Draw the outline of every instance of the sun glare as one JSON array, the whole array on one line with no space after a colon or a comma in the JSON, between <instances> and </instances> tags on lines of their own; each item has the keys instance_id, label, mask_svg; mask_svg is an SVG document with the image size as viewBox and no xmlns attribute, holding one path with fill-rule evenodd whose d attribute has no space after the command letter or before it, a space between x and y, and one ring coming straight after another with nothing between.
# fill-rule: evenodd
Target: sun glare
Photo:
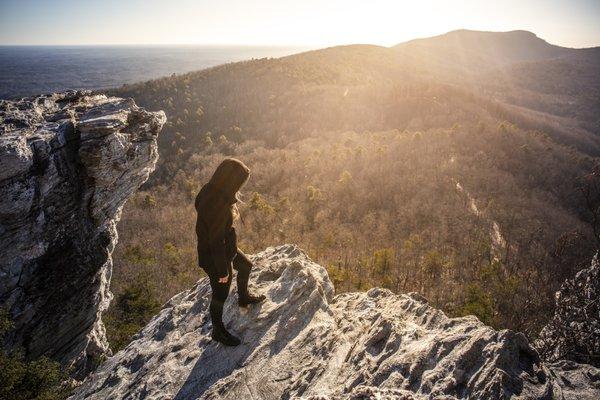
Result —
<instances>
[{"instance_id":1,"label":"sun glare","mask_svg":"<svg viewBox=\"0 0 600 400\"><path fill-rule=\"evenodd\" d=\"M301 2L288 0L261 0L251 1L228 0L214 1L173 0L167 4L160 0L130 1L120 2L70 2L69 7L28 7L25 13L17 1L7 1L0 16L0 37L4 44L190 44L297 45L317 47L355 43L367 43L387 46L415 38L442 34L455 29L467 29L493 31L524 29L532 31L554 43L574 47L597 44L600 30L597 20L598 6L568 6L569 13L565 13L566 4L561 7L548 7L539 0L526 1L508 0L500 2L424 0L416 1L373 0L368 2L355 0L306 0Z\"/></svg>"}]
</instances>

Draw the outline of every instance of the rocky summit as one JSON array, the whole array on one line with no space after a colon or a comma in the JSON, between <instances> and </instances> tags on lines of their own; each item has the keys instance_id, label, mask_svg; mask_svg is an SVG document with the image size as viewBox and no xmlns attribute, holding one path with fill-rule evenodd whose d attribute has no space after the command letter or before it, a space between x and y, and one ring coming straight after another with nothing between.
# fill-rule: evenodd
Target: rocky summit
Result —
<instances>
[{"instance_id":1,"label":"rocky summit","mask_svg":"<svg viewBox=\"0 0 600 400\"><path fill-rule=\"evenodd\" d=\"M59 361L74 377L81 377L94 368L109 350L100 316L107 307L110 299L109 284L112 268L111 254L117 238L115 226L124 202L148 177L153 170L158 157L156 138L166 120L163 112L152 113L140 108L131 100L77 91L27 98L17 101L0 101L0 273L0 305L7 309L15 324L4 344L11 350L23 351L26 357L33 359L43 355Z\"/></svg>"},{"instance_id":2,"label":"rocky summit","mask_svg":"<svg viewBox=\"0 0 600 400\"><path fill-rule=\"evenodd\" d=\"M225 306L225 324L243 339L242 345L228 349L210 340L211 325L208 310L210 288L206 277L190 289L173 297L127 347L110 358L78 388L72 399L314 399L498 399L509 398L532 399L600 399L600 370L592 366L568 361L550 364L544 362L522 334L508 330L496 331L473 317L451 318L429 305L425 299L415 293L396 295L387 290L375 288L361 293L334 294L334 288L324 268L313 262L295 245L270 248L254 256L255 268L251 276L251 287L267 295L266 302L247 308L238 308L235 287Z\"/></svg>"}]
</instances>

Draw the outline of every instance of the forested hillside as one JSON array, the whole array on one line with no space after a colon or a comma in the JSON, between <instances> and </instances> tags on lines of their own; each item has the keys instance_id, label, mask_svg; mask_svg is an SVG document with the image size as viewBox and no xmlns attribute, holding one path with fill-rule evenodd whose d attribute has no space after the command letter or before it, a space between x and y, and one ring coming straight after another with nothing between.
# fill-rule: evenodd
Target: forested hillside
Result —
<instances>
[{"instance_id":1,"label":"forested hillside","mask_svg":"<svg viewBox=\"0 0 600 400\"><path fill-rule=\"evenodd\" d=\"M536 118L546 120L548 124L561 125L569 132L557 132L559 140L576 146L586 153L593 148L594 154L598 154L597 142L593 138L600 129L600 116L597 111L600 106L600 82L597 77L600 73L600 48L572 49L550 44L529 31L485 32L458 30L447 34L425 39L418 39L397 45L393 48L402 58L418 65L432 75L461 86L467 86L486 97L491 97L506 103L536 111ZM592 146L588 139L597 144Z\"/></svg>"},{"instance_id":2,"label":"forested hillside","mask_svg":"<svg viewBox=\"0 0 600 400\"><path fill-rule=\"evenodd\" d=\"M464 43L451 36L440 50L437 37L390 48L363 45L335 47L277 59L252 60L118 88L110 93L130 97L149 110L164 109L169 120L160 138L161 161L145 189L126 205L119 227L120 240L116 250L113 288L116 298L109 311L107 325L111 341L117 349L155 312L162 302L197 280L201 273L196 264L193 197L224 156L235 156L252 168L238 229L243 249L251 253L273 244L296 243L328 269L338 291L382 286L397 292L419 291L435 305L454 315L474 314L493 327L518 329L533 337L553 313L553 292L589 260L597 246L593 225L598 198L595 194L598 176L591 173L600 152L597 106L599 102L597 51L557 48L530 34L519 33L517 49L490 33L482 33L479 47L472 44L475 33L471 32ZM468 57L456 58L457 44L472 46ZM469 64L477 56L477 67Z\"/></svg>"}]
</instances>

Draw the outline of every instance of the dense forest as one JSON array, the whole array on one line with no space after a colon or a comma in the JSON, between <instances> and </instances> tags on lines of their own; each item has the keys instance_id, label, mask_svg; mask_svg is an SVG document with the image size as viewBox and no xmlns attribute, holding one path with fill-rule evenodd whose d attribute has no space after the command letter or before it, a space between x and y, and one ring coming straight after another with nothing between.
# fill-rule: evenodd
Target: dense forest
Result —
<instances>
[{"instance_id":1,"label":"dense forest","mask_svg":"<svg viewBox=\"0 0 600 400\"><path fill-rule=\"evenodd\" d=\"M600 100L598 51L559 49L529 34L481 38L486 50L473 45L470 31L462 42L451 35L389 48L361 45L329 48L276 59L263 59L231 64L114 89L110 94L134 98L138 104L153 110L164 109L169 120L159 139L161 160L146 186L125 206L120 223L112 287L116 297L104 319L113 348L120 349L169 297L193 284L202 274L196 263L193 198L223 158L231 155L244 161L253 170L244 194L238 229L241 247L249 254L280 243L296 243L327 268L338 292L382 286L396 292L420 291L434 305L453 315L473 314L494 327L516 329L533 338L553 313L553 294L561 283L588 262L598 246L598 170L594 168L600 154L597 107ZM462 44L462 57L455 57ZM464 52L465 42L472 51Z\"/></svg>"}]
</instances>

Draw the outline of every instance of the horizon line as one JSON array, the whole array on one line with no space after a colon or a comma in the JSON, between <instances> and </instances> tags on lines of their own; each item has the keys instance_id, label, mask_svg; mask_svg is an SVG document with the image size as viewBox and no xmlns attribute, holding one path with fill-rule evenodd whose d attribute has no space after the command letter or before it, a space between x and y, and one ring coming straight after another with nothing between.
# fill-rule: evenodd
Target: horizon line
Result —
<instances>
[{"instance_id":1,"label":"horizon line","mask_svg":"<svg viewBox=\"0 0 600 400\"><path fill-rule=\"evenodd\" d=\"M457 28L437 34L433 34L428 36L418 36L403 41L395 42L390 45L364 42L314 43L288 43L284 44L250 43L185 43L85 43L62 43L56 44L46 43L42 44L28 43L23 44L15 43L0 43L0 47L105 47L152 46L156 47L163 46L186 46L191 47L195 46L214 47L260 47L283 48L292 48L313 49L342 46L351 45L368 45L384 47L388 48L415 40L434 38L456 32L464 31L482 33L501 33L524 32L531 33L537 38L551 45L561 47L573 49L590 49L600 47L600 43L589 46L579 47L574 47L552 43L545 39L539 36L535 32L525 29L513 29L502 31L485 30L464 28Z\"/></svg>"},{"instance_id":2,"label":"horizon line","mask_svg":"<svg viewBox=\"0 0 600 400\"><path fill-rule=\"evenodd\" d=\"M41 44L29 43L25 44L13 43L0 43L0 46L7 47L77 47L122 46L124 47L129 46L194 46L217 47L279 47L283 48L296 47L313 47L313 45L303 44L250 44L228 43L77 43Z\"/></svg>"}]
</instances>

